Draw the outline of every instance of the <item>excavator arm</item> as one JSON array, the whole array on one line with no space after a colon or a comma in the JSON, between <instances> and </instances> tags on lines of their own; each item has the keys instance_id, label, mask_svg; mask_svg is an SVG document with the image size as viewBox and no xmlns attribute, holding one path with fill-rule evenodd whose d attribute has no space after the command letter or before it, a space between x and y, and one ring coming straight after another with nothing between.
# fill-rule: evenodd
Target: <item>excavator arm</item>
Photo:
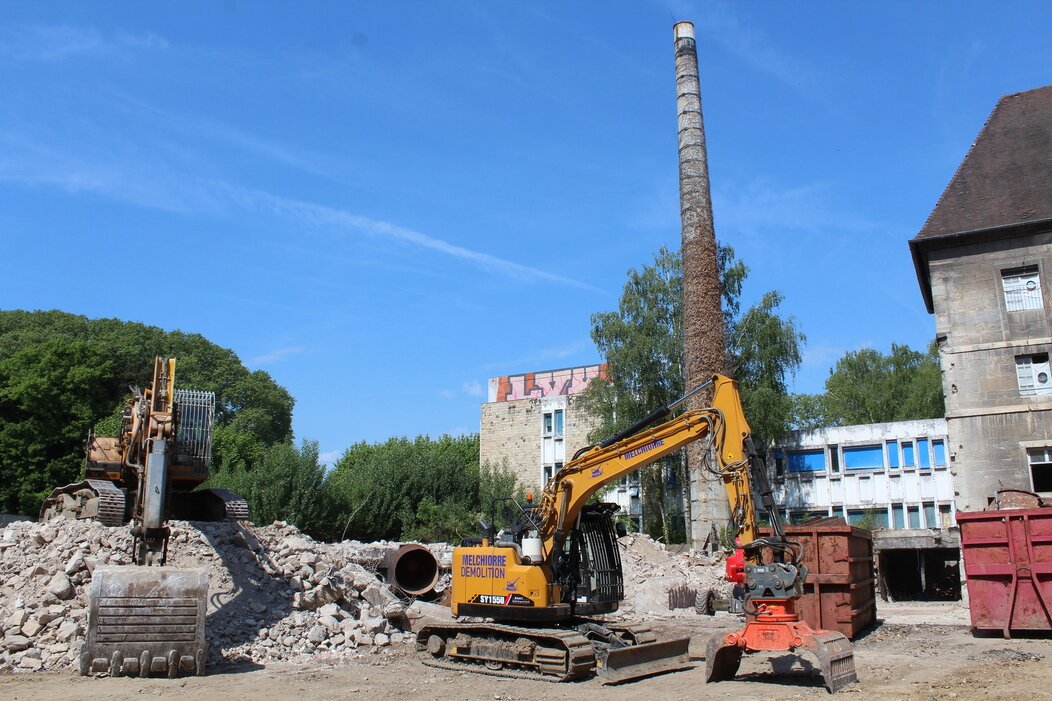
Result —
<instances>
[{"instance_id":1,"label":"excavator arm","mask_svg":"<svg viewBox=\"0 0 1052 701\"><path fill-rule=\"evenodd\" d=\"M700 385L683 397L653 412L649 416L599 444L585 448L557 473L544 489L537 526L546 551L558 569L568 532L574 528L588 499L599 490L621 478L657 461L696 440L707 439L713 451L716 465L708 468L714 478L723 480L732 508L732 522L736 535L742 543L752 542L757 536L755 511L750 484L751 438L736 381L721 375L714 375L710 381ZM713 386L713 401L710 407L689 411L652 428L646 428L667 415L692 396L707 386Z\"/></svg>"}]
</instances>

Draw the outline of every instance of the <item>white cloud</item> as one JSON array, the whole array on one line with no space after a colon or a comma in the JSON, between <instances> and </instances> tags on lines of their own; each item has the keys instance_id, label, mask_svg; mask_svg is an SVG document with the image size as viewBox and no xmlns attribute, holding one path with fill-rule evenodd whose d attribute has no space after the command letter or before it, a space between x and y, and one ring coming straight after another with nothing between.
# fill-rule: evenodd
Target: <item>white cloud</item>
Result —
<instances>
[{"instance_id":1,"label":"white cloud","mask_svg":"<svg viewBox=\"0 0 1052 701\"><path fill-rule=\"evenodd\" d=\"M285 357L303 352L304 348L300 346L277 348L261 355L256 356L250 359L250 364L257 365L267 364L275 362Z\"/></svg>"},{"instance_id":2,"label":"white cloud","mask_svg":"<svg viewBox=\"0 0 1052 701\"><path fill-rule=\"evenodd\" d=\"M0 56L22 61L45 62L58 61L73 57L82 57L92 55L119 54L129 50L162 50L168 48L168 42L163 37L149 32L137 35L117 34L106 36L92 27L77 27L65 25L19 25L8 28L0 34Z\"/></svg>"},{"instance_id":3,"label":"white cloud","mask_svg":"<svg viewBox=\"0 0 1052 701\"><path fill-rule=\"evenodd\" d=\"M334 227L347 233L385 239L462 260L487 273L521 281L551 283L593 291L597 289L584 282L456 244L385 220L371 218L342 209L200 177L188 171L193 165L161 161L155 158L157 147L148 151L115 138L117 148L84 152L82 143L63 149L59 134L40 133L27 136L9 130L0 134L0 180L35 186L53 186L73 193L90 192L140 206L191 215L212 213L228 215L249 211L266 216L278 216L291 219L302 225Z\"/></svg>"},{"instance_id":4,"label":"white cloud","mask_svg":"<svg viewBox=\"0 0 1052 701\"><path fill-rule=\"evenodd\" d=\"M325 466L330 467L338 460L343 451L335 450L320 453L318 457L319 463Z\"/></svg>"},{"instance_id":5,"label":"white cloud","mask_svg":"<svg viewBox=\"0 0 1052 701\"><path fill-rule=\"evenodd\" d=\"M479 397L483 395L483 388L480 382L476 380L471 380L462 384L462 389L465 394L472 397Z\"/></svg>"}]
</instances>

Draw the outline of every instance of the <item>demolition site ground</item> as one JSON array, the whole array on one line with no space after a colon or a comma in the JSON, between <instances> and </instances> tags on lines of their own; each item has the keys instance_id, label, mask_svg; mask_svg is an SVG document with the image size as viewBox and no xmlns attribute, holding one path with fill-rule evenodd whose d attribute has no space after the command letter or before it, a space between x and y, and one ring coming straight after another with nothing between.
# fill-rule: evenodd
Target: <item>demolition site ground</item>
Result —
<instances>
[{"instance_id":1,"label":"demolition site ground","mask_svg":"<svg viewBox=\"0 0 1052 701\"><path fill-rule=\"evenodd\" d=\"M147 696L194 699L346 699L368 694L393 699L698 699L792 699L828 697L810 657L784 654L746 656L735 680L705 685L705 644L715 632L742 627L741 618L723 611L707 617L690 608L669 610L669 590L685 587L726 595L723 557L673 552L643 535L618 540L625 576L625 598L616 619L650 626L661 640L689 636L693 668L614 686L603 686L597 678L563 684L443 670L426 666L415 649L414 633L425 621L449 616L448 607L396 597L373 565L390 543L318 543L289 525L173 523L172 565L209 571L208 662L206 675L180 678L81 677L75 663L84 644L88 587L96 566L122 565L127 561L128 529L58 519L47 523L15 523L0 531L0 699L52 701L61 698L138 699ZM967 607L960 603L878 602L876 623L853 642L858 681L837 693L853 699L1052 699L1052 638L1007 638L972 635ZM439 544L427 546L448 572L451 547ZM449 585L445 573L438 589Z\"/></svg>"},{"instance_id":2,"label":"demolition site ground","mask_svg":"<svg viewBox=\"0 0 1052 701\"><path fill-rule=\"evenodd\" d=\"M784 655L746 657L736 681L704 684L704 641L716 630L733 626L737 619L723 612L713 617L654 617L647 621L664 635L692 635L691 655L696 667L618 686L602 686L597 679L563 684L500 678L424 667L410 646L371 654L340 663L275 664L263 667L248 663L234 663L204 676L180 679L90 678L75 676L68 670L0 676L0 697L15 700L70 698L142 699L145 695L179 699L343 699L377 695L386 698L453 699L698 699L795 699L828 697L817 676L806 673L809 662ZM1052 698L1052 668L1046 659L1052 652L1052 641L1045 639L1006 639L972 636L967 624L967 610L959 604L884 605L880 624L854 643L860 682L838 693L848 698L875 699L1029 699Z\"/></svg>"}]
</instances>

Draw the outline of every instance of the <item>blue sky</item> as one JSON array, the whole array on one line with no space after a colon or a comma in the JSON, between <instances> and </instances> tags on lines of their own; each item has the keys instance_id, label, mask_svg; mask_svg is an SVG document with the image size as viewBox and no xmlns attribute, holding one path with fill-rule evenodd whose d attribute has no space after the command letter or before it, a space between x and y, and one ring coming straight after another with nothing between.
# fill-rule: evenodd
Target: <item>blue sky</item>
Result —
<instances>
[{"instance_id":1,"label":"blue sky","mask_svg":"<svg viewBox=\"0 0 1052 701\"><path fill-rule=\"evenodd\" d=\"M778 288L809 340L795 389L818 392L834 361L848 350L902 343L921 348L933 337L933 320L924 310L907 248L1000 95L1052 84L1052 6L1045 3L657 3L366 2L301 5L231 1L203 3L12 3L0 24L0 225L5 274L0 277L0 308L62 309L196 332L235 350L250 368L267 370L296 396L296 438L317 439L330 458L354 442L392 436L476 432L488 376L596 362L588 317L615 307L628 269L648 262L661 245L679 246L672 16L696 22L717 234L751 267L744 302Z\"/></svg>"}]
</instances>

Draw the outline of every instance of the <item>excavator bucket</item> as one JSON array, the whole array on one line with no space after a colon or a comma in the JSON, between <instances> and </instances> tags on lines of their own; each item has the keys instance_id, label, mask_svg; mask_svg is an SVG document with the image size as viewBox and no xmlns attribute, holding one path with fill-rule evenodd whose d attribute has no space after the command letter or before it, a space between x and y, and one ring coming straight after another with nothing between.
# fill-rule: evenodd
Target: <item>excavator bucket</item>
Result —
<instances>
[{"instance_id":1,"label":"excavator bucket","mask_svg":"<svg viewBox=\"0 0 1052 701\"><path fill-rule=\"evenodd\" d=\"M205 570L164 567L123 566L96 569L92 577L89 598L87 639L80 660L80 673L84 675L103 674L147 677L153 674L175 677L181 673L201 675L205 669L206 645L204 632L209 573Z\"/></svg>"},{"instance_id":2,"label":"excavator bucket","mask_svg":"<svg viewBox=\"0 0 1052 701\"><path fill-rule=\"evenodd\" d=\"M614 684L657 674L691 667L688 653L689 637L671 640L645 643L607 650L605 655L597 654L596 672L602 684Z\"/></svg>"}]
</instances>

